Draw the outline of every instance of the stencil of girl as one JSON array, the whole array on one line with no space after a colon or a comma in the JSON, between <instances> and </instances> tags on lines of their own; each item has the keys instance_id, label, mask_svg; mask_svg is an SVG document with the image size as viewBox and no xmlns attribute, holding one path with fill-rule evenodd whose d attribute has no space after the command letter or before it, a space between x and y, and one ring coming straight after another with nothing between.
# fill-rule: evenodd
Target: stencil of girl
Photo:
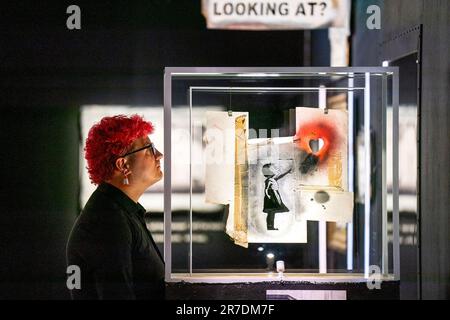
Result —
<instances>
[{"instance_id":1,"label":"stencil of girl","mask_svg":"<svg viewBox=\"0 0 450 320\"><path fill-rule=\"evenodd\" d=\"M292 168L281 174L280 175L278 169L271 163L269 163L262 166L262 173L266 179L264 183L265 185L265 191L263 212L267 213L267 219L266 217L267 226L267 230L277 230L279 229L274 227L274 221L276 213L286 212L290 211L283 202L279 190L279 186L277 180L281 179L292 171Z\"/></svg>"}]
</instances>

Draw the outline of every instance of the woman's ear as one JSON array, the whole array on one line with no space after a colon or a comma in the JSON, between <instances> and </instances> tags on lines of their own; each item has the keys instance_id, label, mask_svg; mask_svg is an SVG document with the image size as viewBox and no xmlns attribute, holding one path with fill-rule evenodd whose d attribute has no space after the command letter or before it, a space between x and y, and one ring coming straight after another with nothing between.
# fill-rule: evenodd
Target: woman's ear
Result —
<instances>
[{"instance_id":1,"label":"woman's ear","mask_svg":"<svg viewBox=\"0 0 450 320\"><path fill-rule=\"evenodd\" d=\"M115 163L115 169L119 171L123 172L128 166L127 162L125 158L118 158Z\"/></svg>"},{"instance_id":2,"label":"woman's ear","mask_svg":"<svg viewBox=\"0 0 450 320\"><path fill-rule=\"evenodd\" d=\"M128 161L124 158L120 158L116 160L115 165L115 169L120 172L124 175L126 176L130 174L131 173L130 168Z\"/></svg>"}]
</instances>

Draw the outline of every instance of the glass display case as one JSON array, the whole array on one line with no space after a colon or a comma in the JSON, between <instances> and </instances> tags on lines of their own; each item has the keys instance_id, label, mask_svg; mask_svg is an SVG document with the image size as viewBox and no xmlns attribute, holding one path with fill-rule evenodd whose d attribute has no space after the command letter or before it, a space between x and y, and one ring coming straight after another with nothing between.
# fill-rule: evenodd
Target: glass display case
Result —
<instances>
[{"instance_id":1,"label":"glass display case","mask_svg":"<svg viewBox=\"0 0 450 320\"><path fill-rule=\"evenodd\" d=\"M350 68L312 67L308 68L165 68L164 84L164 250L166 265L166 281L207 282L298 281L366 281L374 276L381 280L399 280L398 193L398 69L394 67L354 67Z\"/></svg>"}]
</instances>

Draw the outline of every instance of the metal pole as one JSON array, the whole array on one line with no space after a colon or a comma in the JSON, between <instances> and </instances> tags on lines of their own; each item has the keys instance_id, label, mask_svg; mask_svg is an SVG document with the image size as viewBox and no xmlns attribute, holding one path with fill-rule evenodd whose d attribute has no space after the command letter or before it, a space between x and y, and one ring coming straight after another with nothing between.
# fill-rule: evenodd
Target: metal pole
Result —
<instances>
[{"instance_id":1,"label":"metal pole","mask_svg":"<svg viewBox=\"0 0 450 320\"><path fill-rule=\"evenodd\" d=\"M393 151L393 208L393 244L394 266L394 274L395 280L400 280L400 259L399 236L399 108L399 76L398 72L394 72L393 75Z\"/></svg>"},{"instance_id":2,"label":"metal pole","mask_svg":"<svg viewBox=\"0 0 450 320\"><path fill-rule=\"evenodd\" d=\"M354 91L350 89L348 92L348 189L350 192L354 192L354 135ZM347 224L347 270L349 271L353 270L353 222ZM353 74L349 73L348 86L350 88L354 87L354 81Z\"/></svg>"},{"instance_id":3,"label":"metal pole","mask_svg":"<svg viewBox=\"0 0 450 320\"><path fill-rule=\"evenodd\" d=\"M382 75L382 110L381 108L382 115L382 135L381 139L382 143L382 205L382 274L386 276L389 272L389 268L388 241L387 229L388 225L387 204L387 184L386 171L387 167L386 156L386 140L387 116L386 118L387 110L387 75Z\"/></svg>"},{"instance_id":4,"label":"metal pole","mask_svg":"<svg viewBox=\"0 0 450 320\"><path fill-rule=\"evenodd\" d=\"M319 271L322 275L327 273L327 221L319 221ZM325 111L327 106L326 105L326 89L323 85L319 89L319 108Z\"/></svg>"},{"instance_id":5,"label":"metal pole","mask_svg":"<svg viewBox=\"0 0 450 320\"><path fill-rule=\"evenodd\" d=\"M364 105L364 135L365 157L365 191L364 214L364 277L369 278L370 256L370 220L371 202L370 204L371 196L371 146L370 123L370 110L371 112L370 103L370 73L366 71L365 76Z\"/></svg>"},{"instance_id":6,"label":"metal pole","mask_svg":"<svg viewBox=\"0 0 450 320\"><path fill-rule=\"evenodd\" d=\"M192 87L190 87L189 92L189 125L190 123L189 130L190 137L189 154L190 158L189 167L189 184L190 188L189 205L190 228L190 235L189 239L190 243L189 252L189 271L191 278L193 274L192 267L193 242L192 239L193 233L192 228L193 230L192 204L192 150L193 138L192 131L193 133L192 124L193 126L192 119Z\"/></svg>"},{"instance_id":7,"label":"metal pole","mask_svg":"<svg viewBox=\"0 0 450 320\"><path fill-rule=\"evenodd\" d=\"M164 249L165 271L165 277L166 281L170 281L172 278L172 268L171 245L171 109L172 105L171 96L171 73L166 70L164 76L164 163L165 161L164 170Z\"/></svg>"}]
</instances>

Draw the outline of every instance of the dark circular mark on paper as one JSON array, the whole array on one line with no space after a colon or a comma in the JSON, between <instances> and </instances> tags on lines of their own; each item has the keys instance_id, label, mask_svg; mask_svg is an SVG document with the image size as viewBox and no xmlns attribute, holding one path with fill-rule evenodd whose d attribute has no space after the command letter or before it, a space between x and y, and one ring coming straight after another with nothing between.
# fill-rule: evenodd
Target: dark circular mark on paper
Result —
<instances>
[{"instance_id":1,"label":"dark circular mark on paper","mask_svg":"<svg viewBox=\"0 0 450 320\"><path fill-rule=\"evenodd\" d=\"M328 202L330 198L329 194L327 192L320 190L322 191L317 191L314 196L315 201L322 204Z\"/></svg>"}]
</instances>

